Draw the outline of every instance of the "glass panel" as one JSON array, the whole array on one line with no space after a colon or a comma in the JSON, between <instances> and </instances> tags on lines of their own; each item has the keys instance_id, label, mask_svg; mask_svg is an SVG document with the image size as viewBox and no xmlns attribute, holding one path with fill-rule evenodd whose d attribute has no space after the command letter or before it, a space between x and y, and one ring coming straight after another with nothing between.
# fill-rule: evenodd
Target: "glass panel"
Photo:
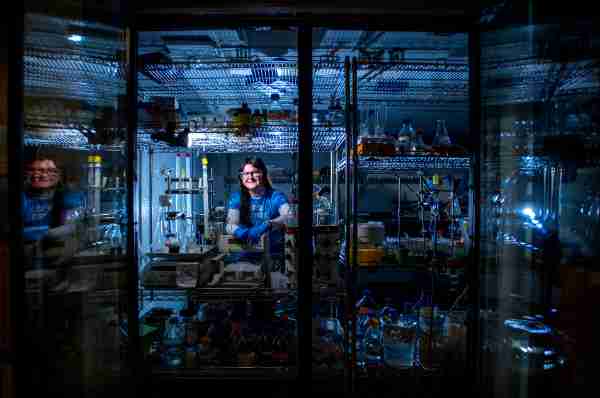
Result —
<instances>
[{"instance_id":1,"label":"glass panel","mask_svg":"<svg viewBox=\"0 0 600 398\"><path fill-rule=\"evenodd\" d=\"M65 18L29 13L25 17L24 62L24 94L25 142L23 209L26 295L26 309L21 316L26 326L22 356L35 359L28 362L28 385L58 394L72 393L81 395L117 383L124 374L127 349L127 303L126 280L127 260L126 157L127 129L125 111L126 76L124 31L114 27L81 19Z\"/></svg>"},{"instance_id":2,"label":"glass panel","mask_svg":"<svg viewBox=\"0 0 600 398\"><path fill-rule=\"evenodd\" d=\"M270 378L291 377L295 374L296 354L296 267L287 258L295 258L296 162L298 141L297 114L297 69L296 32L292 29L277 29L263 26L254 28L156 32L141 32L138 56L139 109L138 152L140 175L136 189L139 231L140 315L145 361L155 374L191 374L218 377L265 375Z\"/></svg>"},{"instance_id":3,"label":"glass panel","mask_svg":"<svg viewBox=\"0 0 600 398\"><path fill-rule=\"evenodd\" d=\"M353 297L341 319L354 319L356 368L360 392L374 387L368 380L381 380L380 388L385 389L394 378L404 376L407 383L415 383L414 371L438 375L464 375L466 355L466 322L467 302L465 272L470 243L467 231L472 210L469 187L470 171L470 150L468 138L468 59L466 34L440 34L415 32L342 31L322 29L315 34L318 44L313 54L315 65L314 90L315 116L329 129L338 150L332 155L337 177L332 184L335 192L334 223L341 234L340 255L341 275L354 270L345 291ZM344 57L356 57L356 123L357 145L353 149L354 159L347 163L345 149L345 127L336 137L334 120L343 124L343 113L336 113L337 101L345 102ZM344 236L344 221L348 216L357 230L356 260L352 245L348 261L344 262L346 244L353 241L352 234ZM352 174L350 196L346 198L344 170L355 167L357 174ZM328 314L327 298L321 294L321 313ZM347 215L345 209L346 199L356 208Z\"/></svg>"},{"instance_id":4,"label":"glass panel","mask_svg":"<svg viewBox=\"0 0 600 398\"><path fill-rule=\"evenodd\" d=\"M600 90L598 59L598 37L590 21L583 19L572 25L543 24L507 27L503 29L484 33L481 42L481 102L483 106L481 162L481 281L483 370L488 389L496 396L524 397L543 396L572 396L584 383L586 363L591 368L592 318L587 315L598 302L597 285L594 281L598 255L599 176L598 159L598 101Z\"/></svg>"},{"instance_id":5,"label":"glass panel","mask_svg":"<svg viewBox=\"0 0 600 398\"><path fill-rule=\"evenodd\" d=\"M345 87L344 56L327 56L336 43L325 43L322 38L328 31L324 29L313 29L313 36L313 225L314 255L313 271L312 368L315 382L332 391L342 391L344 387L346 341L348 326L345 314L346 296L343 270L340 261L341 238L344 231L344 224L336 210L339 205L338 192L345 190L342 181L343 173L336 173L337 158L343 155L339 147L344 146L345 128Z\"/></svg>"},{"instance_id":6,"label":"glass panel","mask_svg":"<svg viewBox=\"0 0 600 398\"><path fill-rule=\"evenodd\" d=\"M7 138L8 110L8 52L4 44L0 50L0 198L0 231L0 345L0 353L5 353L10 352L11 347L10 300L10 281L9 266L10 262L9 257L9 235L10 228L8 216L8 203L7 198L9 194L8 181L8 155ZM8 37L8 32L6 28L3 32Z\"/></svg>"}]
</instances>

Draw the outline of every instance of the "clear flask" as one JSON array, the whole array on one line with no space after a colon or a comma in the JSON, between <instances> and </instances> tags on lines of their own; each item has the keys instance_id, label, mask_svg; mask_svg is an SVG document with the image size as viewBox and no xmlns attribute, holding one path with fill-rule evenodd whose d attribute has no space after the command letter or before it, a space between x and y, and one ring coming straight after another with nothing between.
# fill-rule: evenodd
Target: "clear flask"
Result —
<instances>
[{"instance_id":1,"label":"clear flask","mask_svg":"<svg viewBox=\"0 0 600 398\"><path fill-rule=\"evenodd\" d=\"M357 313L357 337L361 338L364 334L368 325L369 318L371 317L374 312L376 307L376 303L374 299L370 290L365 289L362 296L357 302L355 306Z\"/></svg>"},{"instance_id":2,"label":"clear flask","mask_svg":"<svg viewBox=\"0 0 600 398\"><path fill-rule=\"evenodd\" d=\"M398 134L396 149L397 153L401 154L407 151L411 142L412 137L407 125L406 121L402 123L401 128Z\"/></svg>"},{"instance_id":3,"label":"clear flask","mask_svg":"<svg viewBox=\"0 0 600 398\"><path fill-rule=\"evenodd\" d=\"M384 349L383 358L385 364L390 367L395 368L405 368L413 366L414 356L416 344L416 334L417 330L416 325L416 317L405 314L401 314L396 321L384 324L383 329L383 345Z\"/></svg>"},{"instance_id":4,"label":"clear flask","mask_svg":"<svg viewBox=\"0 0 600 398\"><path fill-rule=\"evenodd\" d=\"M409 122L409 124L408 129L412 138L410 148L410 152L414 154L423 153L425 150L425 145L423 140L422 131L416 132L415 131L412 125L413 124Z\"/></svg>"},{"instance_id":5,"label":"clear flask","mask_svg":"<svg viewBox=\"0 0 600 398\"><path fill-rule=\"evenodd\" d=\"M367 367L377 367L381 365L383 360L383 346L382 333L379 320L375 317L369 318L369 325L365 333L363 345L364 346L365 358Z\"/></svg>"},{"instance_id":6,"label":"clear flask","mask_svg":"<svg viewBox=\"0 0 600 398\"><path fill-rule=\"evenodd\" d=\"M436 120L436 127L432 145L436 146L450 146L451 142L446 125L446 120Z\"/></svg>"},{"instance_id":7,"label":"clear flask","mask_svg":"<svg viewBox=\"0 0 600 398\"><path fill-rule=\"evenodd\" d=\"M184 349L183 345L185 337L185 326L177 316L174 316L168 319L163 338L163 343L165 347L164 358L164 362L167 367L174 368L180 367L183 365L184 353Z\"/></svg>"},{"instance_id":8,"label":"clear flask","mask_svg":"<svg viewBox=\"0 0 600 398\"><path fill-rule=\"evenodd\" d=\"M271 102L268 113L268 123L278 125L282 124L284 111L282 106L280 102L280 95L274 92L271 96Z\"/></svg>"}]
</instances>

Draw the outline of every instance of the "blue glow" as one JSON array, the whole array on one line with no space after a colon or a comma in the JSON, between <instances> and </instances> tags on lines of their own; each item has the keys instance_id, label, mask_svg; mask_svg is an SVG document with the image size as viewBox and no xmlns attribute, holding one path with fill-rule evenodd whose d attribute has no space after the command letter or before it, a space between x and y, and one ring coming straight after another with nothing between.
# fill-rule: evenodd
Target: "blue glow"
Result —
<instances>
[{"instance_id":1,"label":"blue glow","mask_svg":"<svg viewBox=\"0 0 600 398\"><path fill-rule=\"evenodd\" d=\"M545 350L544 353L545 356L550 356L555 354L556 352L554 350L548 349L550 350Z\"/></svg>"},{"instance_id":2,"label":"blue glow","mask_svg":"<svg viewBox=\"0 0 600 398\"><path fill-rule=\"evenodd\" d=\"M509 328L514 329L525 331L532 334L548 334L551 332L551 328L544 324L538 321L533 321L522 319L508 319L504 321L504 325Z\"/></svg>"},{"instance_id":3,"label":"blue glow","mask_svg":"<svg viewBox=\"0 0 600 398\"><path fill-rule=\"evenodd\" d=\"M534 211L531 207L524 207L521 212L525 215L531 218L531 219L535 219L536 215Z\"/></svg>"},{"instance_id":4,"label":"blue glow","mask_svg":"<svg viewBox=\"0 0 600 398\"><path fill-rule=\"evenodd\" d=\"M83 41L83 36L77 34L73 34L68 37L68 40L78 43Z\"/></svg>"}]
</instances>

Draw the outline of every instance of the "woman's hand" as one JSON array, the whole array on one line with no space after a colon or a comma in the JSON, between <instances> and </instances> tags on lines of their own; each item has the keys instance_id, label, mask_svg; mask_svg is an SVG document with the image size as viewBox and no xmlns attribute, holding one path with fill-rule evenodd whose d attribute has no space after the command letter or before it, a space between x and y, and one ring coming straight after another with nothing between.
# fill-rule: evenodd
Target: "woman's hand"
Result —
<instances>
[{"instance_id":1,"label":"woman's hand","mask_svg":"<svg viewBox=\"0 0 600 398\"><path fill-rule=\"evenodd\" d=\"M258 243L262 235L269 230L271 225L269 220L251 228L250 229L248 233L248 239L254 244Z\"/></svg>"}]
</instances>

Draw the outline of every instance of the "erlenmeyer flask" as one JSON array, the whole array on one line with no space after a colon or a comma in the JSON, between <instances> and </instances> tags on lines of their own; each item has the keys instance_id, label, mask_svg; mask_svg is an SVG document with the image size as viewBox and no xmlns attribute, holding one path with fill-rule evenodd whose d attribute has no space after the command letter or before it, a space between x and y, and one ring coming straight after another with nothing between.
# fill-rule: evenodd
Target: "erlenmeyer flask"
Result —
<instances>
[{"instance_id":1,"label":"erlenmeyer flask","mask_svg":"<svg viewBox=\"0 0 600 398\"><path fill-rule=\"evenodd\" d=\"M378 107L376 113L375 134L376 136L383 137L384 135L384 131L386 120L386 112L387 108L385 103L384 103Z\"/></svg>"},{"instance_id":2,"label":"erlenmeyer flask","mask_svg":"<svg viewBox=\"0 0 600 398\"><path fill-rule=\"evenodd\" d=\"M408 130L411 137L411 141L410 150L413 154L415 153L419 153L424 152L425 146L422 135L422 132L416 133L413 127L411 122L409 122L408 126Z\"/></svg>"},{"instance_id":3,"label":"erlenmeyer flask","mask_svg":"<svg viewBox=\"0 0 600 398\"><path fill-rule=\"evenodd\" d=\"M369 122L368 113L368 109L366 109L360 112L361 119L360 124L358 141L358 145L359 144L363 142L363 137L366 137L368 134L368 120Z\"/></svg>"},{"instance_id":4,"label":"erlenmeyer flask","mask_svg":"<svg viewBox=\"0 0 600 398\"><path fill-rule=\"evenodd\" d=\"M370 109L368 113L368 136L370 137L374 137L376 132L376 113L374 109Z\"/></svg>"},{"instance_id":5,"label":"erlenmeyer flask","mask_svg":"<svg viewBox=\"0 0 600 398\"><path fill-rule=\"evenodd\" d=\"M409 148L411 141L411 137L406 122L402 122L401 128L398 134L397 145L397 153L400 154L406 152Z\"/></svg>"},{"instance_id":6,"label":"erlenmeyer flask","mask_svg":"<svg viewBox=\"0 0 600 398\"><path fill-rule=\"evenodd\" d=\"M446 126L445 120L437 120L436 123L435 135L433 141L433 146L450 146L451 142Z\"/></svg>"}]
</instances>

